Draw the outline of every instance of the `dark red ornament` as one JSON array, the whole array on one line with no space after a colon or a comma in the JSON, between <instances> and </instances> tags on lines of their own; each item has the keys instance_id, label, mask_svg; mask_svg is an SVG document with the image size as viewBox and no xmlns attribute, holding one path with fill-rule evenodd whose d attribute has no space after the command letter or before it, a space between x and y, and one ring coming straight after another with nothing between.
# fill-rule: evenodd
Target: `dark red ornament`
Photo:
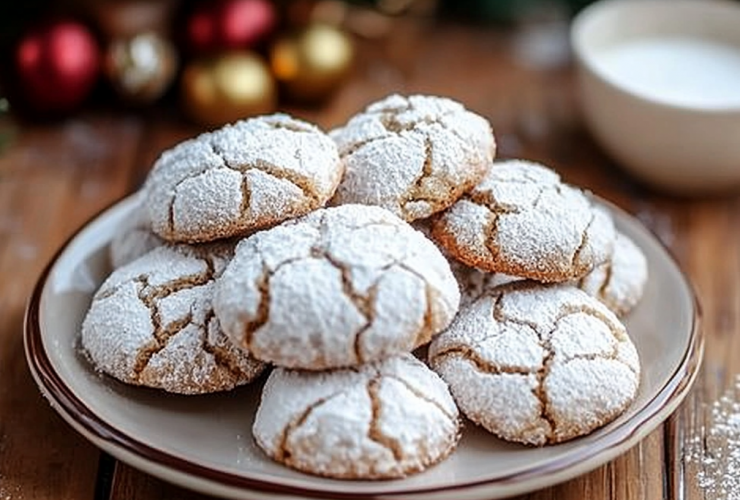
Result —
<instances>
[{"instance_id":1,"label":"dark red ornament","mask_svg":"<svg viewBox=\"0 0 740 500\"><path fill-rule=\"evenodd\" d=\"M34 28L24 35L18 43L14 54L16 74L20 91L29 106L38 111L53 113L70 111L80 105L90 92L98 77L100 69L100 52L95 39L85 25L73 20L58 20Z\"/></svg>"},{"instance_id":2,"label":"dark red ornament","mask_svg":"<svg viewBox=\"0 0 740 500\"><path fill-rule=\"evenodd\" d=\"M265 37L275 26L277 19L275 8L269 0L219 0L215 2L198 2L186 21L186 41L191 51L198 54L221 52L232 49L242 49L251 47Z\"/></svg>"}]
</instances>

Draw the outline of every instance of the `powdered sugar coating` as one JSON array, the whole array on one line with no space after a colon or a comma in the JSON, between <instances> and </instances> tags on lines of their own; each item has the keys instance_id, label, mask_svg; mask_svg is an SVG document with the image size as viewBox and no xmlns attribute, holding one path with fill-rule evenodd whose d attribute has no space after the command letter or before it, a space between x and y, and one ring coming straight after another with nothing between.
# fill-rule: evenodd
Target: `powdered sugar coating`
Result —
<instances>
[{"instance_id":1,"label":"powdered sugar coating","mask_svg":"<svg viewBox=\"0 0 740 500\"><path fill-rule=\"evenodd\" d=\"M578 286L587 293L597 298L618 315L627 315L641 298L649 275L647 260L641 249L626 235L618 233L616 239L613 253L610 259L579 280Z\"/></svg>"},{"instance_id":2,"label":"powdered sugar coating","mask_svg":"<svg viewBox=\"0 0 740 500\"><path fill-rule=\"evenodd\" d=\"M187 242L202 242L244 234L250 231L271 226L293 217L299 216L324 205L333 194L344 172L344 168L333 141L315 126L282 114L277 114L240 121L181 143L161 155L154 165L145 185L146 200L154 232L168 241Z\"/></svg>"},{"instance_id":3,"label":"powdered sugar coating","mask_svg":"<svg viewBox=\"0 0 740 500\"><path fill-rule=\"evenodd\" d=\"M384 207L407 221L427 217L448 207L483 177L495 155L496 145L490 125L485 119L465 109L461 104L450 99L434 96L414 95L407 97L393 94L368 106L364 111L352 117L346 125L329 133L338 145L340 155L346 164L347 171L331 203L335 204L358 203Z\"/></svg>"},{"instance_id":4,"label":"powdered sugar coating","mask_svg":"<svg viewBox=\"0 0 740 500\"><path fill-rule=\"evenodd\" d=\"M109 248L110 261L113 268L116 269L144 255L155 248L163 245L166 243L151 230L151 223L149 219L148 212L144 206L143 201L134 208L129 218L126 219L111 241Z\"/></svg>"},{"instance_id":5,"label":"powdered sugar coating","mask_svg":"<svg viewBox=\"0 0 740 500\"><path fill-rule=\"evenodd\" d=\"M256 233L238 244L234 258L218 281L214 301L215 311L225 331L235 343L257 358L280 366L315 370L355 365L409 351L429 341L432 336L448 326L457 311L459 300L457 284L446 261L432 242L399 218L379 207L359 205L345 205L321 210L269 230Z\"/></svg>"},{"instance_id":6,"label":"powdered sugar coating","mask_svg":"<svg viewBox=\"0 0 740 500\"><path fill-rule=\"evenodd\" d=\"M329 477L360 479L377 479L401 477L422 470L446 457L455 447L459 438L459 420L458 411L445 383L422 363L411 355L406 354L351 369L317 372L296 371L278 368L272 372L265 385L253 427L253 434L258 445L273 459L301 471Z\"/></svg>"},{"instance_id":7,"label":"powdered sugar coating","mask_svg":"<svg viewBox=\"0 0 740 500\"><path fill-rule=\"evenodd\" d=\"M581 190L563 183L555 172L541 165L523 160L510 160L494 164L483 180L435 221L432 231L433 238L452 255L466 264L487 271L529 278L545 282L559 282L580 278L611 256L616 235L613 222L608 212L596 206Z\"/></svg>"},{"instance_id":8,"label":"powdered sugar coating","mask_svg":"<svg viewBox=\"0 0 740 500\"><path fill-rule=\"evenodd\" d=\"M562 442L588 433L616 418L632 403L638 389L640 373L638 354L623 325L604 305L577 288L567 285L544 285L532 282L521 282L504 286L487 293L460 312L452 325L432 342L429 349L430 365L448 384L461 412L472 420L503 439L534 445Z\"/></svg>"},{"instance_id":9,"label":"powdered sugar coating","mask_svg":"<svg viewBox=\"0 0 740 500\"><path fill-rule=\"evenodd\" d=\"M81 345L97 369L126 383L158 388L181 394L197 394L228 390L252 380L263 370L264 364L251 358L229 342L213 313L212 302L214 279L222 272L231 256L232 248L225 244L195 248L184 245L168 246L159 247L113 272L96 292L82 326Z\"/></svg>"}]
</instances>

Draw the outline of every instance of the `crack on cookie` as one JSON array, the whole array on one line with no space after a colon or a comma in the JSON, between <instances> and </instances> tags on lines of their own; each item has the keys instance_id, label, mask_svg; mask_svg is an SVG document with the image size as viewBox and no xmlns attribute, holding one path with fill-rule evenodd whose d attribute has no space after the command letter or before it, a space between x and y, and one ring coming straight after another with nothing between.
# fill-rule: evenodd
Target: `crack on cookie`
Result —
<instances>
[{"instance_id":1,"label":"crack on cookie","mask_svg":"<svg viewBox=\"0 0 740 500\"><path fill-rule=\"evenodd\" d=\"M351 270L341 262L330 255L328 251L320 248L321 256L336 269L340 272L342 289L343 293L353 304L358 311L364 316L366 323L355 333L353 345L356 359L358 363L363 363L365 358L362 352L362 336L372 325L375 318L374 304L377 291L377 286L382 274L368 290L368 294L364 296L356 292L353 285L351 275Z\"/></svg>"},{"instance_id":2,"label":"crack on cookie","mask_svg":"<svg viewBox=\"0 0 740 500\"><path fill-rule=\"evenodd\" d=\"M612 361L616 361L622 363L626 365L618 356L619 352L618 345L612 346L611 352L607 353L588 353L576 354L562 361L563 364L566 364L574 360L579 360L594 361L599 360Z\"/></svg>"},{"instance_id":3,"label":"crack on cookie","mask_svg":"<svg viewBox=\"0 0 740 500\"><path fill-rule=\"evenodd\" d=\"M571 312L579 312L594 317L607 326L614 339L618 342L622 342L628 339L626 332L616 327L614 321L606 316L607 315L595 308L587 306L570 307Z\"/></svg>"},{"instance_id":4,"label":"crack on cookie","mask_svg":"<svg viewBox=\"0 0 740 500\"><path fill-rule=\"evenodd\" d=\"M380 389L381 377L376 376L367 383L366 390L371 402L371 418L370 425L368 429L367 437L390 451L397 462L401 462L404 457L403 449L398 439L389 436L382 431L380 427L380 423L382 408L382 401L379 394Z\"/></svg>"},{"instance_id":5,"label":"crack on cookie","mask_svg":"<svg viewBox=\"0 0 740 500\"><path fill-rule=\"evenodd\" d=\"M429 342L434 334L434 290L429 284L428 280L419 272L412 268L401 259L385 267L383 271L392 267L397 266L401 269L417 277L425 285L425 294L426 304L424 317L423 319L424 323L417 333L415 340L414 348L418 347Z\"/></svg>"},{"instance_id":6,"label":"crack on cookie","mask_svg":"<svg viewBox=\"0 0 740 500\"><path fill-rule=\"evenodd\" d=\"M251 192L249 180L246 176L243 176L240 185L241 192L242 198L240 205L240 214L244 214L248 213L251 201Z\"/></svg>"},{"instance_id":7,"label":"crack on cookie","mask_svg":"<svg viewBox=\"0 0 740 500\"><path fill-rule=\"evenodd\" d=\"M550 405L548 393L545 389L545 379L549 376L551 366L554 360L555 353L551 341L551 336L557 329L560 321L571 314L571 312L567 312L558 316L549 332L544 335L539 335L539 342L541 347L546 353L542 361L542 364L536 372L536 385L532 391L533 395L537 398L540 404L540 413L539 418L547 423L550 429L546 436L546 443L553 443L555 438L557 426L557 422L550 412Z\"/></svg>"},{"instance_id":8,"label":"crack on cookie","mask_svg":"<svg viewBox=\"0 0 740 500\"><path fill-rule=\"evenodd\" d=\"M460 422L458 416L449 412L445 407L436 400L429 397L421 391L414 387L409 382L395 374L384 373L383 376L396 381L402 385L411 393L416 397L434 406L454 424L456 425Z\"/></svg>"},{"instance_id":9,"label":"crack on cookie","mask_svg":"<svg viewBox=\"0 0 740 500\"><path fill-rule=\"evenodd\" d=\"M299 415L288 423L283 430L274 458L279 461L283 461L289 466L292 462L292 453L288 446L288 441L292 432L301 427L315 410L332 399L345 393L348 389L342 389L327 396L316 400L312 403Z\"/></svg>"},{"instance_id":10,"label":"crack on cookie","mask_svg":"<svg viewBox=\"0 0 740 500\"><path fill-rule=\"evenodd\" d=\"M503 299L506 291L501 291L497 296L493 305L492 306L492 314L495 321L499 323L503 323L507 322L528 327L539 335L541 327L535 322L526 320L526 319L510 316L504 313L503 308ZM511 288L511 285L518 285L515 283L507 285Z\"/></svg>"},{"instance_id":11,"label":"crack on cookie","mask_svg":"<svg viewBox=\"0 0 740 500\"><path fill-rule=\"evenodd\" d=\"M426 136L424 141L425 155L424 161L421 172L415 181L401 198L399 204L404 212L406 212L406 205L410 203L424 202L430 204L430 212L436 212L447 204L447 200L455 197L454 195L457 190L462 190L465 186L452 186L444 176L437 176L436 180L441 183L444 183L444 189L429 189L424 185L427 180L435 177L433 170L433 144L430 138Z\"/></svg>"},{"instance_id":12,"label":"crack on cookie","mask_svg":"<svg viewBox=\"0 0 740 500\"><path fill-rule=\"evenodd\" d=\"M614 342L610 353L606 354L590 354L576 355L566 359L562 362L566 363L574 359L598 359L613 360L619 362L627 367L632 373L639 373L632 366L619 357L620 345L624 342L628 342L629 338L625 333L619 329L614 327L614 323L607 318L602 312L587 306L582 306L578 307L571 307L563 317L573 314L581 313L595 318L605 325L612 335Z\"/></svg>"},{"instance_id":13,"label":"crack on cookie","mask_svg":"<svg viewBox=\"0 0 740 500\"><path fill-rule=\"evenodd\" d=\"M417 333L414 344L414 348L421 346L430 342L435 333L434 329L433 292L432 287L425 283L425 296L426 304L422 328Z\"/></svg>"},{"instance_id":14,"label":"crack on cookie","mask_svg":"<svg viewBox=\"0 0 740 500\"><path fill-rule=\"evenodd\" d=\"M571 266L574 270L581 266L580 260L581 254L585 248L588 243L589 239L588 235L590 229L596 218L596 214L592 211L591 217L588 223L582 232L581 236L581 240L578 247L576 249L571 260Z\"/></svg>"},{"instance_id":15,"label":"crack on cookie","mask_svg":"<svg viewBox=\"0 0 740 500\"><path fill-rule=\"evenodd\" d=\"M234 384L251 377L252 374L244 372L241 368L239 363L238 356L228 349L209 342L209 334L211 331L211 324L219 332L220 326L213 310L210 308L206 314L203 327L204 333L202 340L202 347L203 351L211 355L216 365L230 373L232 379L231 383Z\"/></svg>"},{"instance_id":16,"label":"crack on cookie","mask_svg":"<svg viewBox=\"0 0 740 500\"><path fill-rule=\"evenodd\" d=\"M497 201L492 191L488 190L475 190L469 193L463 198L473 203L489 210L493 214L499 215L516 214L521 213L522 208L516 205L505 204Z\"/></svg>"},{"instance_id":17,"label":"crack on cookie","mask_svg":"<svg viewBox=\"0 0 740 500\"><path fill-rule=\"evenodd\" d=\"M544 195L547 191L548 190L548 186L541 186L537 194L536 198L532 201L531 206L532 209L537 209Z\"/></svg>"},{"instance_id":18,"label":"crack on cookie","mask_svg":"<svg viewBox=\"0 0 740 500\"><path fill-rule=\"evenodd\" d=\"M101 301L111 297L117 294L123 287L127 285L127 281L123 283L119 283L104 289L100 288L94 295L92 301ZM134 280L135 282L138 278L142 278L140 276Z\"/></svg>"},{"instance_id":19,"label":"crack on cookie","mask_svg":"<svg viewBox=\"0 0 740 500\"><path fill-rule=\"evenodd\" d=\"M260 294L260 298L256 312L253 319L249 320L244 323L244 332L242 346L247 352L252 352L252 346L255 334L269 320L270 298L270 290L269 281L272 275L278 270L280 266L271 272L266 264L263 261L263 269L259 279L255 284ZM282 265L296 261L294 260L284 262Z\"/></svg>"},{"instance_id":20,"label":"crack on cookie","mask_svg":"<svg viewBox=\"0 0 740 500\"><path fill-rule=\"evenodd\" d=\"M422 124L429 125L438 125L443 128L456 134L463 142L467 142L468 139L459 135L457 131L442 121L443 118L457 114L458 110L447 110L432 116L427 115L410 121L404 124L398 119L398 115L416 109L411 102L407 102L406 107L390 108L381 109L377 113L378 119L385 129L390 132L399 134L405 131L416 130L418 126Z\"/></svg>"},{"instance_id":21,"label":"crack on cookie","mask_svg":"<svg viewBox=\"0 0 740 500\"><path fill-rule=\"evenodd\" d=\"M290 183L299 189L305 197L318 204L321 198L313 185L312 180L306 177L282 168L276 165L261 159L258 159L247 165L226 165L229 169L239 172L243 175L252 170L257 170L276 178Z\"/></svg>"},{"instance_id":22,"label":"crack on cookie","mask_svg":"<svg viewBox=\"0 0 740 500\"><path fill-rule=\"evenodd\" d=\"M286 181L292 184L302 191L303 195L318 204L320 197L312 183L311 179L259 158L249 164L235 165L228 163L224 156L224 152L217 148L213 141L207 141L213 153L222 161L223 167L230 169L243 174L251 170L258 170L276 178ZM274 123L266 122L272 129L285 129L300 132L310 132L310 130L306 130L281 123ZM243 179L242 187L243 199L250 199L245 195L245 183ZM250 186L246 185L247 193L251 190ZM242 210L245 206L242 202ZM207 170L212 170L212 166Z\"/></svg>"},{"instance_id":23,"label":"crack on cookie","mask_svg":"<svg viewBox=\"0 0 740 500\"><path fill-rule=\"evenodd\" d=\"M287 130L292 132L301 133L313 133L316 131L311 127L298 122L288 122L280 120L274 119L264 119L263 122L267 125L274 130Z\"/></svg>"},{"instance_id":24,"label":"crack on cookie","mask_svg":"<svg viewBox=\"0 0 740 500\"><path fill-rule=\"evenodd\" d=\"M489 253L492 262L500 262L499 228L498 227L501 216L509 214L516 214L521 212L519 207L500 204L493 198L493 194L489 192L473 192L466 195L465 199L472 203L486 208L489 212L488 220L483 229L485 247Z\"/></svg>"},{"instance_id":25,"label":"crack on cookie","mask_svg":"<svg viewBox=\"0 0 740 500\"><path fill-rule=\"evenodd\" d=\"M374 305L377 294L377 282L368 289L367 304L367 311L360 310L365 317L367 322L355 335L353 346L357 362L361 364L365 362L365 358L362 347L364 335L369 331L373 324L375 319Z\"/></svg>"},{"instance_id":26,"label":"crack on cookie","mask_svg":"<svg viewBox=\"0 0 740 500\"><path fill-rule=\"evenodd\" d=\"M148 275L142 274L133 279L139 286L138 297L149 311L153 329L152 340L138 350L134 363L133 372L133 379L138 382L139 377L148 364L152 356L164 349L170 340L187 326L194 323L192 310L184 317L176 320L165 326L162 322L159 307L159 301L181 291L204 285L213 280L215 272L213 259L200 256L200 260L206 264L206 269L200 273L177 278L155 286L151 286Z\"/></svg>"},{"instance_id":27,"label":"crack on cookie","mask_svg":"<svg viewBox=\"0 0 740 500\"><path fill-rule=\"evenodd\" d=\"M158 307L153 314L152 318L156 317L157 327L154 332L153 344L152 342L139 349L136 356L133 369L134 380L138 382L142 373L147 367L152 357L163 350L167 345L171 339L183 330L189 325L193 324L193 316L191 311L184 317L169 323L166 327L162 327Z\"/></svg>"},{"instance_id":28,"label":"crack on cookie","mask_svg":"<svg viewBox=\"0 0 740 500\"><path fill-rule=\"evenodd\" d=\"M611 284L613 277L613 263L610 259L604 266L605 275L602 283L597 292L597 296L603 301L607 301L607 290Z\"/></svg>"},{"instance_id":29,"label":"crack on cookie","mask_svg":"<svg viewBox=\"0 0 740 500\"><path fill-rule=\"evenodd\" d=\"M344 150L340 152L340 158L343 160L350 156L351 156L358 152L359 150L372 143L392 137L392 135L388 134L386 135L382 135L354 142Z\"/></svg>"},{"instance_id":30,"label":"crack on cookie","mask_svg":"<svg viewBox=\"0 0 740 500\"><path fill-rule=\"evenodd\" d=\"M173 194L169 201L167 213L167 226L166 228L167 236L171 236L175 231L174 210L174 206L176 197L176 193ZM176 191L177 187L181 183L178 183L175 187L174 191Z\"/></svg>"},{"instance_id":31,"label":"crack on cookie","mask_svg":"<svg viewBox=\"0 0 740 500\"><path fill-rule=\"evenodd\" d=\"M461 358L473 364L479 372L491 375L501 375L505 374L516 375L532 375L534 373L530 368L507 365L508 366L499 366L486 360L471 347L463 345L458 345L447 348L435 353L434 358L449 357L454 357Z\"/></svg>"}]
</instances>

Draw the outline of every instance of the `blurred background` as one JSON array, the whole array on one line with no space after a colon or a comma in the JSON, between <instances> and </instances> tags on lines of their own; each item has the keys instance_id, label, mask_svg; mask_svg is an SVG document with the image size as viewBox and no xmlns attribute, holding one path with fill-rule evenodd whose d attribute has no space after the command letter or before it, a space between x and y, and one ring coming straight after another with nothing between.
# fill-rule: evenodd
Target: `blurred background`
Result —
<instances>
[{"instance_id":1,"label":"blurred background","mask_svg":"<svg viewBox=\"0 0 740 500\"><path fill-rule=\"evenodd\" d=\"M12 140L7 117L12 116L17 122L59 120L90 109L141 114L166 111L199 127L214 127L242 117L286 109L317 109L330 103L353 72L371 72L370 78L392 78L392 70L364 67L359 45L386 51L390 60L405 50L403 31L425 25L429 36L434 36L433 24L441 22L458 24L475 29L508 32L521 63L550 69L568 62L567 28L570 18L587 4L589 0L276 0L64 0L25 0L21 2L4 2L0 14L0 112L3 116L1 141Z\"/></svg>"}]
</instances>

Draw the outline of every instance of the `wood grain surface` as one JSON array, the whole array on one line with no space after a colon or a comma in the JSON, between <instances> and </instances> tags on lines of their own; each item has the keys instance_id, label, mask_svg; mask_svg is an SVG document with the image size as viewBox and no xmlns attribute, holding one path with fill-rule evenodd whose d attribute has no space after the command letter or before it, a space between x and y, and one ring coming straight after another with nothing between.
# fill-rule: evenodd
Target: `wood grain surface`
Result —
<instances>
[{"instance_id":1,"label":"wood grain surface","mask_svg":"<svg viewBox=\"0 0 740 500\"><path fill-rule=\"evenodd\" d=\"M629 179L599 150L581 125L570 66L536 67L516 57L511 35L492 30L419 21L399 21L390 37L381 41L362 42L353 76L331 101L315 109L284 108L327 129L339 124L370 101L392 92L418 92L452 96L492 121L502 157L523 157L544 162L558 170L567 181L584 186L636 216L662 240L694 283L701 302L707 343L704 368L691 395L674 417L625 454L590 473L560 485L521 497L534 500L558 499L653 500L662 498L715 499L696 482L702 463L685 464L684 453L688 439L701 440L707 428L708 406L733 384L740 363L740 199L734 196L701 200L675 199L652 192ZM15 139L0 155L0 500L81 499L140 500L201 499L207 497L172 486L120 463L94 448L62 421L40 395L26 367L22 347L22 317L26 301L41 270L63 241L98 210L139 187L158 153L201 130L182 120L176 110L129 111L121 109L87 111L59 124L18 124Z\"/></svg>"}]
</instances>

